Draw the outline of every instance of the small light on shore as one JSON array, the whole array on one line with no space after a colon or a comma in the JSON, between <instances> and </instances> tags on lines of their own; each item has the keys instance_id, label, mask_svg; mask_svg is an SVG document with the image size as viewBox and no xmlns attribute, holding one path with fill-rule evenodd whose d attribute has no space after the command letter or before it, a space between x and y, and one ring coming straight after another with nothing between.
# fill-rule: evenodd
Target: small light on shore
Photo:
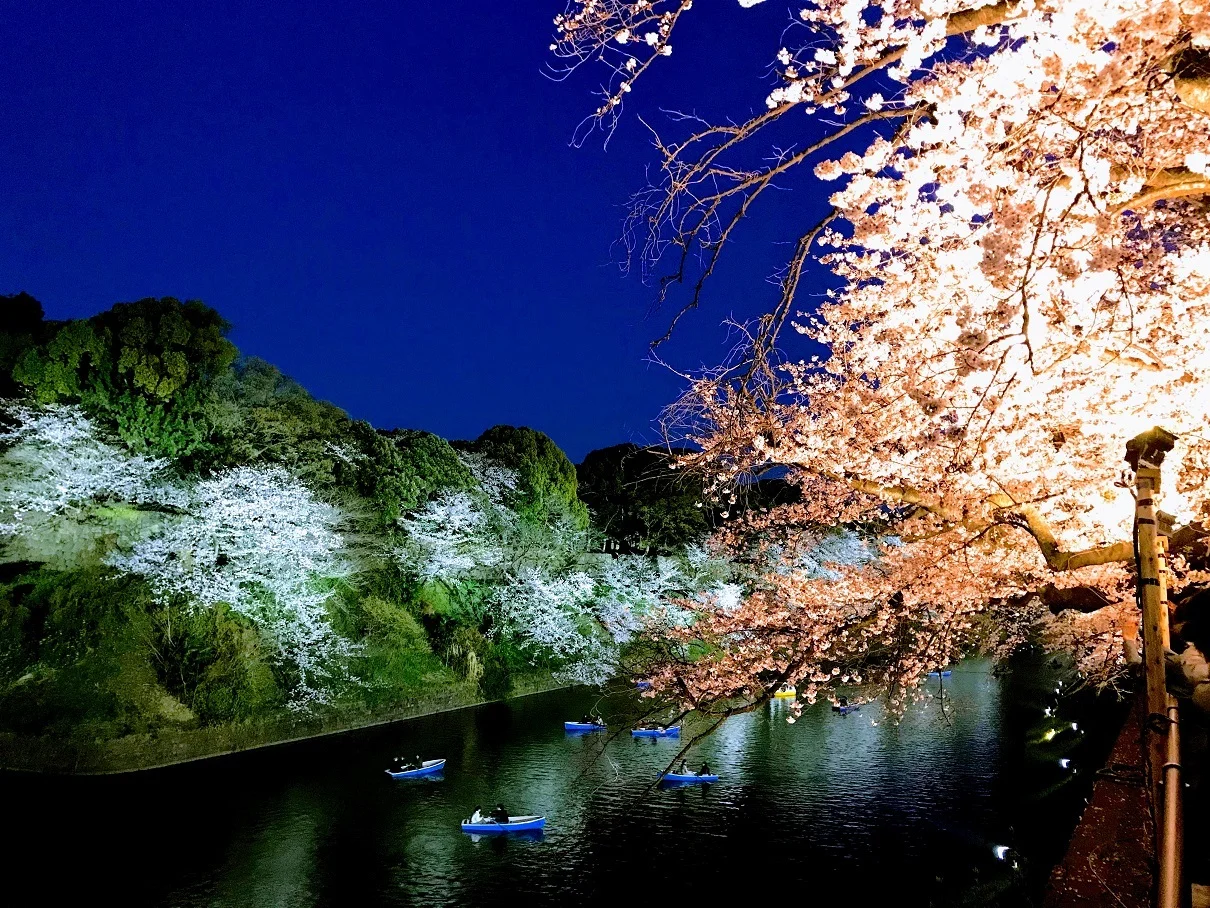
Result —
<instances>
[{"instance_id":1,"label":"small light on shore","mask_svg":"<svg viewBox=\"0 0 1210 908\"><path fill-rule=\"evenodd\" d=\"M1006 845L995 845L992 850L998 860L1005 860L1010 847Z\"/></svg>"},{"instance_id":2,"label":"small light on shore","mask_svg":"<svg viewBox=\"0 0 1210 908\"><path fill-rule=\"evenodd\" d=\"M1061 758L1058 762L1061 768L1065 769L1069 768L1071 762L1069 758Z\"/></svg>"}]
</instances>

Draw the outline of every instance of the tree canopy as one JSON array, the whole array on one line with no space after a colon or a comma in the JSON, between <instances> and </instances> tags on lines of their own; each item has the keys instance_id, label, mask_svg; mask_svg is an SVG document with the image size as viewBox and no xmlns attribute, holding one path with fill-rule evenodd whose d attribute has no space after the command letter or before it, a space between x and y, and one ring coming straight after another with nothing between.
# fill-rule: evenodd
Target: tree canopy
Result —
<instances>
[{"instance_id":1,"label":"tree canopy","mask_svg":"<svg viewBox=\"0 0 1210 908\"><path fill-rule=\"evenodd\" d=\"M1210 121L1207 90L1210 10L1169 0L879 1L813 0L801 8L798 28L769 36L774 86L756 89L763 111L715 126L690 116L674 120L682 135L658 138L659 176L637 199L627 235L634 255L661 277L661 294L685 284L692 288L681 312L695 306L734 233L759 211L764 192L797 178L831 193L821 216L782 225L793 249L765 317L748 327L747 355L696 380L671 422L702 449L691 460L711 471L713 495L728 498L745 476L780 467L802 488L802 504L755 516L729 532L731 544L765 539L765 577L739 610L705 609L672 642L709 641L712 659L667 661L656 685L692 702L759 693L773 680L801 681L812 698L858 679L884 684L896 696L968 646L990 613L1008 637L1028 623L1019 604L1042 583L1093 586L1119 615L1084 634L1096 655L1080 665L1102 681L1121 669L1121 626L1134 606L1129 578L1131 499L1119 481L1126 440L1157 423L1181 435L1164 506L1185 520L1206 516L1210 395ZM593 119L610 129L646 71L667 53L691 0L573 0L556 22L555 52L570 66L603 59L611 79ZM821 578L797 566L817 527L879 523L884 535L876 557ZM810 298L804 282L814 262L829 267L838 287ZM823 357L794 358L795 331L825 347Z\"/></svg>"},{"instance_id":2,"label":"tree canopy","mask_svg":"<svg viewBox=\"0 0 1210 908\"><path fill-rule=\"evenodd\" d=\"M91 319L42 324L27 336L37 341L16 358L11 371L12 381L42 403L81 402L113 423L125 442L133 448L173 457L186 457L204 449L209 433L202 407L208 385L232 364L238 352L225 336L230 327L216 312L198 301L181 302L174 298L150 299L120 304ZM32 310L26 302L23 311L26 323L32 321Z\"/></svg>"}]
</instances>

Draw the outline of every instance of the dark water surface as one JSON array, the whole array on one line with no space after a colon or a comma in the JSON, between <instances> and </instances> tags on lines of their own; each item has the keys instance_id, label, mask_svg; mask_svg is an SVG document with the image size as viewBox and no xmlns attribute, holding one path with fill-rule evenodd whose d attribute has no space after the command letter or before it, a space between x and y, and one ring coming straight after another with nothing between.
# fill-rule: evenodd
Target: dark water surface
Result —
<instances>
[{"instance_id":1,"label":"dark water surface","mask_svg":"<svg viewBox=\"0 0 1210 908\"><path fill-rule=\"evenodd\" d=\"M1101 702L1054 696L1058 675L1039 659L997 678L986 663L965 663L945 681L945 716L936 697L893 725L875 703L845 718L816 706L792 726L779 703L734 719L695 749L690 759L707 759L723 779L712 787L663 790L648 788L679 746L674 741L566 735L560 724L596 704L609 717L635 709L630 692L606 697L586 689L557 692L347 735L126 777L73 779L0 774L0 800L5 812L4 901L10 904L221 906L534 905L641 903L762 904L787 892L794 901L831 906L1035 905L1048 869L1060 857L1097 766L1107 751L1118 709ZM499 800L514 813L544 813L549 821L541 840L471 840L457 825L474 807ZM381 771L391 756L447 757L445 777L429 782L392 782ZM998 860L995 845L1012 848Z\"/></svg>"}]
</instances>

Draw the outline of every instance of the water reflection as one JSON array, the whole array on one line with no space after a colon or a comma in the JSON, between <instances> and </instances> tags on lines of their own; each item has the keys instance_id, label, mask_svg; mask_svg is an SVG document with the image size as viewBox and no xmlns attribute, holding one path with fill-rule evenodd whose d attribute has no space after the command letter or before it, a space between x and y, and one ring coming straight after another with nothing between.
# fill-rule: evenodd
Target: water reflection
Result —
<instances>
[{"instance_id":1,"label":"water reflection","mask_svg":"<svg viewBox=\"0 0 1210 908\"><path fill-rule=\"evenodd\" d=\"M752 868L774 866L778 884L816 893L844 890L848 904L892 903L897 905L1022 904L1035 895L1047 868L1059 855L1087 784L1075 768L1095 762L1106 743L1075 702L1055 700L1056 675L1041 663L999 679L983 663L969 663L927 683L928 697L895 723L876 702L843 716L821 703L791 725L781 703L734 718L689 752L691 769L707 760L719 783L659 788L655 785L682 741L630 737L625 710L638 707L631 690L602 702L593 691L566 691L217 762L114 780L34 780L0 776L0 796L12 806L25 843L80 837L91 843L74 878L51 872L47 851L28 845L14 853L9 887L38 882L48 903L102 899L134 906L513 905L522 892L528 905L605 904L655 889L711 903L738 882L763 890L766 880ZM535 836L474 836L461 833L461 818L499 803L511 813L547 815L547 829ZM382 774L392 754L403 752L448 759L445 777L397 781ZM607 733L568 737L561 724L597 704L611 720ZM66 831L55 820L68 814L79 819ZM684 741L700 729L689 722Z\"/></svg>"}]
</instances>

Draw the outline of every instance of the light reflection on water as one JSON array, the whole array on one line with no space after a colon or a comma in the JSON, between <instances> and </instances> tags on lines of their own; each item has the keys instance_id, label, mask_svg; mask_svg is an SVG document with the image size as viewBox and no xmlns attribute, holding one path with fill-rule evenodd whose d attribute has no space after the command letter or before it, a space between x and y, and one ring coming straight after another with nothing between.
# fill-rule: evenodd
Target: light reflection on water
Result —
<instances>
[{"instance_id":1,"label":"light reflection on water","mask_svg":"<svg viewBox=\"0 0 1210 908\"><path fill-rule=\"evenodd\" d=\"M619 721L609 734L567 735L560 724L598 701L596 691L565 691L235 758L119 779L61 780L0 777L0 793L32 835L91 841L77 875L50 872L47 853L32 846L12 864L7 886L39 881L50 903L79 891L123 904L184 906L473 905L603 903L653 891L715 903L735 884L799 886L804 894L844 891L846 905L1029 904L1068 835L1082 796L1057 759L1105 748L1105 735L1072 733L1069 723L1092 708L1053 698L1054 674L1041 662L998 679L985 663L972 662L927 685L932 696L894 724L876 702L843 717L820 704L790 726L783 704L736 717L692 751L690 766L708 760L720 783L662 790L652 785L682 743L674 739L631 739ZM507 839L462 835L458 823L478 805L486 810L499 800L513 813L538 813L549 817L541 837ZM416 753L448 759L444 778L397 782L381 773L391 755ZM636 702L631 691L602 701L602 712L619 718ZM1011 845L1014 862L997 859L997 844ZM1044 742L1048 728L1068 729Z\"/></svg>"}]
</instances>

